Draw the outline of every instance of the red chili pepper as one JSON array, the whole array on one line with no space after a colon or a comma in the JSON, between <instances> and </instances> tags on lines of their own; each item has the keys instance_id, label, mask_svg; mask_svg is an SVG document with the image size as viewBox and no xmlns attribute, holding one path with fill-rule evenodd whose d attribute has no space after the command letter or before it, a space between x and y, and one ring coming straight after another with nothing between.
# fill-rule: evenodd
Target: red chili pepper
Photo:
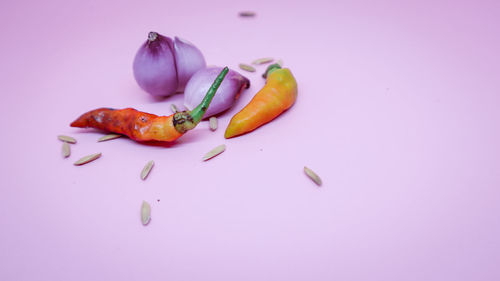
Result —
<instances>
[{"instance_id":1,"label":"red chili pepper","mask_svg":"<svg viewBox=\"0 0 500 281\"><path fill-rule=\"evenodd\" d=\"M201 120L218 88L229 70L226 66L220 73L208 91L202 102L195 108L191 111L185 111L176 113L169 116L160 116L138 111L132 108L121 109L101 108L90 111L84 114L70 124L71 127L94 128L125 135L136 141L173 141L182 136L185 132L194 128Z\"/></svg>"}]
</instances>

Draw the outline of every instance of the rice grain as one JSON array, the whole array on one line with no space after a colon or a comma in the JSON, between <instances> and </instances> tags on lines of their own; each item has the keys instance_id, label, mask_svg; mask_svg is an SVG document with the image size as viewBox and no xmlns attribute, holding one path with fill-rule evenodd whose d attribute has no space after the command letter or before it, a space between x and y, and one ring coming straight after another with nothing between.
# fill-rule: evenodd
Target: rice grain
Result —
<instances>
[{"instance_id":1,"label":"rice grain","mask_svg":"<svg viewBox=\"0 0 500 281\"><path fill-rule=\"evenodd\" d=\"M255 68L247 64L241 63L240 62L239 67L240 69L250 72L255 72L256 70Z\"/></svg>"},{"instance_id":2,"label":"rice grain","mask_svg":"<svg viewBox=\"0 0 500 281\"><path fill-rule=\"evenodd\" d=\"M142 202L141 211L141 220L143 225L147 225L150 221L151 217L151 207L149 203L145 201Z\"/></svg>"},{"instance_id":3,"label":"rice grain","mask_svg":"<svg viewBox=\"0 0 500 281\"><path fill-rule=\"evenodd\" d=\"M62 149L62 156L65 158L69 157L71 153L70 146L67 142L63 142Z\"/></svg>"},{"instance_id":4,"label":"rice grain","mask_svg":"<svg viewBox=\"0 0 500 281\"><path fill-rule=\"evenodd\" d=\"M101 157L102 153L95 153L81 158L74 163L74 165L79 166L93 161Z\"/></svg>"},{"instance_id":5,"label":"rice grain","mask_svg":"<svg viewBox=\"0 0 500 281\"><path fill-rule=\"evenodd\" d=\"M211 130L214 131L217 129L217 119L214 115L213 117L210 117L209 121L209 125Z\"/></svg>"},{"instance_id":6,"label":"rice grain","mask_svg":"<svg viewBox=\"0 0 500 281\"><path fill-rule=\"evenodd\" d=\"M97 142L100 142L116 139L121 137L123 135L117 134L109 134L107 135L103 136L97 140L99 141Z\"/></svg>"},{"instance_id":7,"label":"rice grain","mask_svg":"<svg viewBox=\"0 0 500 281\"><path fill-rule=\"evenodd\" d=\"M242 17L255 17L256 15L256 13L252 11L241 11L240 13L239 11L239 16Z\"/></svg>"},{"instance_id":8,"label":"rice grain","mask_svg":"<svg viewBox=\"0 0 500 281\"><path fill-rule=\"evenodd\" d=\"M268 57L267 58L263 58L257 59L252 62L252 64L257 65L259 65L269 63L273 61L275 59Z\"/></svg>"},{"instance_id":9,"label":"rice grain","mask_svg":"<svg viewBox=\"0 0 500 281\"><path fill-rule=\"evenodd\" d=\"M59 134L58 139L64 142L70 143L73 144L74 144L78 141L72 137L64 135L60 135Z\"/></svg>"},{"instance_id":10,"label":"rice grain","mask_svg":"<svg viewBox=\"0 0 500 281\"><path fill-rule=\"evenodd\" d=\"M154 161L152 160L145 165L141 172L141 179L144 180L147 178L152 169L154 165Z\"/></svg>"},{"instance_id":11,"label":"rice grain","mask_svg":"<svg viewBox=\"0 0 500 281\"><path fill-rule=\"evenodd\" d=\"M179 111L176 105L175 104L171 104L171 106L170 106L172 111L174 114L179 112Z\"/></svg>"},{"instance_id":12,"label":"rice grain","mask_svg":"<svg viewBox=\"0 0 500 281\"><path fill-rule=\"evenodd\" d=\"M307 176L319 186L323 185L322 184L322 181L318 175L313 171L307 167L304 166L304 171Z\"/></svg>"},{"instance_id":13,"label":"rice grain","mask_svg":"<svg viewBox=\"0 0 500 281\"><path fill-rule=\"evenodd\" d=\"M204 161L206 161L220 154L225 151L226 146L224 145L226 144L223 144L216 147L204 155L202 159Z\"/></svg>"}]
</instances>

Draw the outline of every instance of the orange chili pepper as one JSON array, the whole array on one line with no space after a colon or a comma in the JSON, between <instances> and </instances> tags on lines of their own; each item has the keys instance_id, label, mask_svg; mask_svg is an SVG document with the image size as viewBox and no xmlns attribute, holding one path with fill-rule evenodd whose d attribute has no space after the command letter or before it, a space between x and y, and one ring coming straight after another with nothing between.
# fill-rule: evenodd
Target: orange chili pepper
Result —
<instances>
[{"instance_id":1,"label":"orange chili pepper","mask_svg":"<svg viewBox=\"0 0 500 281\"><path fill-rule=\"evenodd\" d=\"M289 69L282 69L279 64L273 64L268 67L263 77L267 77L266 84L242 110L233 116L225 132L225 138L230 138L252 131L261 126L271 121L293 105L297 97L297 86L296 81Z\"/></svg>"},{"instance_id":2,"label":"orange chili pepper","mask_svg":"<svg viewBox=\"0 0 500 281\"><path fill-rule=\"evenodd\" d=\"M138 111L132 108L121 109L101 108L90 111L84 114L69 125L72 127L78 127L85 128L89 127L125 135L136 141L173 141L177 139L187 131L193 129L202 119L212 99L227 73L229 68L225 67L217 77L200 104L191 111L178 112L169 116L160 116Z\"/></svg>"}]
</instances>

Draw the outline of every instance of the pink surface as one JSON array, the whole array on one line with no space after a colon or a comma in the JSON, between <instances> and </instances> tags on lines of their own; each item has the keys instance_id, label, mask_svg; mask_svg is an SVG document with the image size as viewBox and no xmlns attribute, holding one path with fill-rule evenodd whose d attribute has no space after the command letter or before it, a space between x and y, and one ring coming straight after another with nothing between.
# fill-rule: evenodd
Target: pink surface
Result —
<instances>
[{"instance_id":1,"label":"pink surface","mask_svg":"<svg viewBox=\"0 0 500 281\"><path fill-rule=\"evenodd\" d=\"M3 149L0 179L0 280L458 280L500 280L500 188L500 103L500 6L498 1L256 1L5 1L0 4L0 30L3 38L0 59L2 130L0 144ZM208 65L227 65L236 70L238 63L269 56L282 59L298 79L299 95L296 105L275 121L243 137L227 140L222 136L231 116L244 106L264 83L259 73L246 74L253 84L231 111L220 117L218 130L212 133L205 122L169 147L142 145L125 138L97 144L101 133L71 128L67 125L85 111L101 106L137 108L159 114L170 114L170 103L182 104L181 94L159 102L141 91L132 77L132 59L150 30L190 40L204 52ZM69 159L62 159L57 134L67 134L79 139ZM139 211L143 199L152 204L152 221L147 227L141 225ZM227 152L207 162L200 161L203 153L224 142ZM81 168L72 165L80 156L102 151L103 157ZM319 189L302 172L306 165L321 175L324 185ZM139 172L149 159L157 163L147 181L140 181ZM239 10L255 10L257 18L245 19L236 17Z\"/></svg>"}]
</instances>

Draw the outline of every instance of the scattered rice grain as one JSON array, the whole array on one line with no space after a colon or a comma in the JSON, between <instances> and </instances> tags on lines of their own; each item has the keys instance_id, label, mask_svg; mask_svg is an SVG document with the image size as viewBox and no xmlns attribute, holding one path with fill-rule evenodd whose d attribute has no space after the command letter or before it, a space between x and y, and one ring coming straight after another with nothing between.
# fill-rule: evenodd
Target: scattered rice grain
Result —
<instances>
[{"instance_id":1,"label":"scattered rice grain","mask_svg":"<svg viewBox=\"0 0 500 281\"><path fill-rule=\"evenodd\" d=\"M308 168L304 166L304 170L305 174L319 186L323 185L322 184L322 182L320 178L315 172Z\"/></svg>"},{"instance_id":2,"label":"scattered rice grain","mask_svg":"<svg viewBox=\"0 0 500 281\"><path fill-rule=\"evenodd\" d=\"M179 112L179 111L176 105L175 104L171 104L171 109L173 113L175 113Z\"/></svg>"},{"instance_id":3,"label":"scattered rice grain","mask_svg":"<svg viewBox=\"0 0 500 281\"><path fill-rule=\"evenodd\" d=\"M146 164L141 172L141 179L144 180L146 179L152 169L154 165L154 161L152 160Z\"/></svg>"},{"instance_id":4,"label":"scattered rice grain","mask_svg":"<svg viewBox=\"0 0 500 281\"><path fill-rule=\"evenodd\" d=\"M64 142L75 144L78 141L72 137L64 135L60 135L59 134L58 139Z\"/></svg>"},{"instance_id":5,"label":"scattered rice grain","mask_svg":"<svg viewBox=\"0 0 500 281\"><path fill-rule=\"evenodd\" d=\"M209 125L211 130L214 131L217 129L217 119L214 115L213 117L210 117L209 121Z\"/></svg>"},{"instance_id":6,"label":"scattered rice grain","mask_svg":"<svg viewBox=\"0 0 500 281\"><path fill-rule=\"evenodd\" d=\"M63 142L62 149L62 156L65 158L69 157L71 153L70 146L67 142Z\"/></svg>"},{"instance_id":7,"label":"scattered rice grain","mask_svg":"<svg viewBox=\"0 0 500 281\"><path fill-rule=\"evenodd\" d=\"M240 62L239 67L240 69L250 72L255 72L256 70L255 68L247 64L241 63Z\"/></svg>"},{"instance_id":8,"label":"scattered rice grain","mask_svg":"<svg viewBox=\"0 0 500 281\"><path fill-rule=\"evenodd\" d=\"M143 225L147 225L150 221L151 217L151 207L149 203L145 201L142 202L141 211L141 220Z\"/></svg>"},{"instance_id":9,"label":"scattered rice grain","mask_svg":"<svg viewBox=\"0 0 500 281\"><path fill-rule=\"evenodd\" d=\"M97 140L99 141L97 142L100 142L116 139L121 137L123 135L115 134L109 134L107 135L103 136Z\"/></svg>"},{"instance_id":10,"label":"scattered rice grain","mask_svg":"<svg viewBox=\"0 0 500 281\"><path fill-rule=\"evenodd\" d=\"M259 65L269 63L273 61L275 59L268 57L267 58L263 58L257 59L252 62L252 64L257 65Z\"/></svg>"},{"instance_id":11,"label":"scattered rice grain","mask_svg":"<svg viewBox=\"0 0 500 281\"><path fill-rule=\"evenodd\" d=\"M239 11L239 16L242 17L255 17L256 15L256 13L252 11L241 11L240 13Z\"/></svg>"},{"instance_id":12,"label":"scattered rice grain","mask_svg":"<svg viewBox=\"0 0 500 281\"><path fill-rule=\"evenodd\" d=\"M223 144L216 147L204 155L203 160L204 161L208 160L220 154L225 151L226 146L224 145L226 144Z\"/></svg>"},{"instance_id":13,"label":"scattered rice grain","mask_svg":"<svg viewBox=\"0 0 500 281\"><path fill-rule=\"evenodd\" d=\"M101 157L102 153L97 153L93 154L83 157L74 163L74 165L78 166L81 165L91 162Z\"/></svg>"}]
</instances>

